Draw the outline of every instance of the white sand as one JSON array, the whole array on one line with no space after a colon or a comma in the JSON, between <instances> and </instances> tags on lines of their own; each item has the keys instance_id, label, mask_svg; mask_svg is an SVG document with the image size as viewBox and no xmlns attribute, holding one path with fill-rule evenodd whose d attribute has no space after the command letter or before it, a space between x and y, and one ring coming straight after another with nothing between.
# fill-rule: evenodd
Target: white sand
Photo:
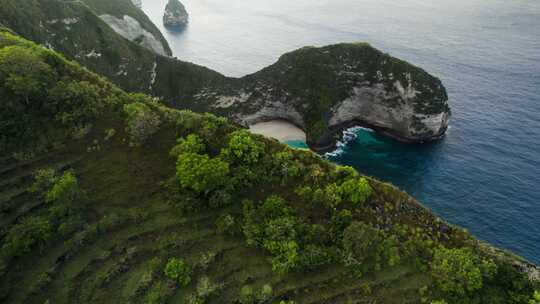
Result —
<instances>
[{"instance_id":1,"label":"white sand","mask_svg":"<svg viewBox=\"0 0 540 304\"><path fill-rule=\"evenodd\" d=\"M304 131L293 124L286 121L280 120L275 120L271 121L263 122L251 125L249 129L252 133L264 135L264 136L274 138L281 142L297 140L306 142L306 135Z\"/></svg>"}]
</instances>

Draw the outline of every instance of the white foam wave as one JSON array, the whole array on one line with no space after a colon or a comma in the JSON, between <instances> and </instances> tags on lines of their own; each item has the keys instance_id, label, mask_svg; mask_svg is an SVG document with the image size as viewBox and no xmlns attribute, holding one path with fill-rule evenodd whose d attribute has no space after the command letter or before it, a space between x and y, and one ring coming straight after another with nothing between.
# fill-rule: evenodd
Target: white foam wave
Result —
<instances>
[{"instance_id":1,"label":"white foam wave","mask_svg":"<svg viewBox=\"0 0 540 304\"><path fill-rule=\"evenodd\" d=\"M346 152L347 148L349 144L357 139L359 130L362 130L370 132L374 132L373 130L368 128L357 126L346 129L346 130L343 131L342 139L336 143L336 148L334 151L325 153L324 156L326 158L338 157L339 156Z\"/></svg>"}]
</instances>

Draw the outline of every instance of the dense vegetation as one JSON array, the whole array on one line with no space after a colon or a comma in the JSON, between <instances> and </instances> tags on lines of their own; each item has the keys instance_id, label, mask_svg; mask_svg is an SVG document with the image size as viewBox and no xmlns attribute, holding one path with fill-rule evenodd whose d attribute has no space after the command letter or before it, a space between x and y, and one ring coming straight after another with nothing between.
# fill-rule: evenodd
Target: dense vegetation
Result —
<instances>
[{"instance_id":1,"label":"dense vegetation","mask_svg":"<svg viewBox=\"0 0 540 304\"><path fill-rule=\"evenodd\" d=\"M0 207L0 301L8 303L396 303L538 303L537 283L530 280L513 265L521 259L499 251L488 249L465 231L441 221L410 197L391 186L361 175L351 168L337 166L308 151L294 150L270 139L254 135L214 115L173 110L142 94L128 94L52 51L44 49L4 31L0 33Z\"/></svg>"}]
</instances>

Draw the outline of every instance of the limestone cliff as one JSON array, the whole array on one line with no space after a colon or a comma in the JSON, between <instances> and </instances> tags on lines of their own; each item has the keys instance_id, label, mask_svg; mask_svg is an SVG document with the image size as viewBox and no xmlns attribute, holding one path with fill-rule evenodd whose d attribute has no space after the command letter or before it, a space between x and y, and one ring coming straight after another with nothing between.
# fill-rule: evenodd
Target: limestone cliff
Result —
<instances>
[{"instance_id":1,"label":"limestone cliff","mask_svg":"<svg viewBox=\"0 0 540 304\"><path fill-rule=\"evenodd\" d=\"M351 125L359 125L373 128L386 135L407 142L422 142L437 139L446 131L450 114L446 91L440 80L417 67L383 53L365 43L341 44L318 48L304 48L282 56L277 63L259 72L239 80L237 85L223 90L208 87L195 97L201 102L208 102L215 111L227 113L238 122L244 125L277 118L288 120L303 128L307 133L309 142L313 148L327 148L335 142L333 136L338 130Z\"/></svg>"},{"instance_id":2,"label":"limestone cliff","mask_svg":"<svg viewBox=\"0 0 540 304\"><path fill-rule=\"evenodd\" d=\"M155 54L135 43L131 43L112 30L115 26L112 21L127 22L133 21L112 15L110 23L104 22L85 6L77 2L66 2L55 0L35 0L43 4L34 8L40 12L22 25L19 21L25 16L22 10L11 9L5 6L0 6L0 20L19 34L61 52L69 58L77 60L92 70L104 75L126 90L147 93L159 98L173 106L200 112L211 112L229 117L245 126L258 122L278 118L288 120L305 130L311 148L322 150L332 148L341 129L355 124L373 128L386 135L408 142L421 142L437 139L445 132L450 114L446 92L440 80L417 67L383 53L366 44L341 44L320 48L308 47L284 55L274 64L256 73L239 79L229 78L203 67ZM31 0L17 0L21 3L31 4Z\"/></svg>"},{"instance_id":3,"label":"limestone cliff","mask_svg":"<svg viewBox=\"0 0 540 304\"><path fill-rule=\"evenodd\" d=\"M132 17L128 15L124 15L121 19L111 15L105 14L99 16L102 20L108 24L112 29L123 37L131 41L135 41L144 47L160 55L166 56L167 53L164 47L156 37L149 32L145 30L137 20Z\"/></svg>"},{"instance_id":4,"label":"limestone cliff","mask_svg":"<svg viewBox=\"0 0 540 304\"><path fill-rule=\"evenodd\" d=\"M189 16L183 4L178 0L169 0L166 6L164 15L163 20L164 25L168 27L179 27L184 26L187 24Z\"/></svg>"},{"instance_id":5,"label":"limestone cliff","mask_svg":"<svg viewBox=\"0 0 540 304\"><path fill-rule=\"evenodd\" d=\"M81 0L89 7L104 21L114 30L123 37L144 47L152 51L157 54L167 56L171 56L172 52L166 40L162 34L141 9L142 5L142 0Z\"/></svg>"}]
</instances>

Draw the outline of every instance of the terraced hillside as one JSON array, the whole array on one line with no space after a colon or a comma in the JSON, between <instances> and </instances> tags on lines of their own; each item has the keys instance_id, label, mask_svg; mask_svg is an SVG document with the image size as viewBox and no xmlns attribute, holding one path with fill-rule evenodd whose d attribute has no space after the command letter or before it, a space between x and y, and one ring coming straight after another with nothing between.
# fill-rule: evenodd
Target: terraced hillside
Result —
<instances>
[{"instance_id":1,"label":"terraced hillside","mask_svg":"<svg viewBox=\"0 0 540 304\"><path fill-rule=\"evenodd\" d=\"M463 230L448 224L433 215L412 198L392 186L361 175L352 169L333 165L311 152L291 149L272 140L251 134L223 118L170 109L142 94L128 94L96 75L57 54L2 30L0 37L0 302L5 303L525 303L532 303L535 288L534 267L519 258L480 243Z\"/></svg>"}]
</instances>

